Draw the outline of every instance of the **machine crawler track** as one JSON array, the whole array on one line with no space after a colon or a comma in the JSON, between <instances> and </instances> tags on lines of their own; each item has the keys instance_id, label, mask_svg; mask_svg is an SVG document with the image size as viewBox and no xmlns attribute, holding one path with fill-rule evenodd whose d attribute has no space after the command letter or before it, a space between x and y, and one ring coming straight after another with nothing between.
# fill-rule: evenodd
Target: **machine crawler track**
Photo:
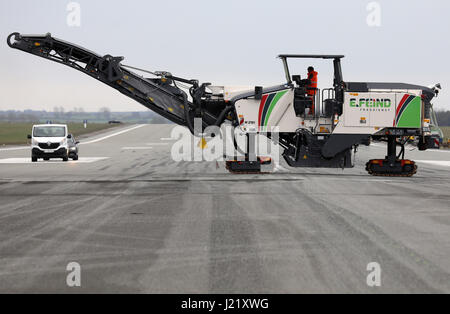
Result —
<instances>
[{"instance_id":1,"label":"machine crawler track","mask_svg":"<svg viewBox=\"0 0 450 314\"><path fill-rule=\"evenodd\" d=\"M267 174L270 172L262 172L261 169L261 165L266 164L268 162L261 160L259 157L257 161L240 161L236 160L226 161L225 166L225 167L230 173L237 174Z\"/></svg>"},{"instance_id":2,"label":"machine crawler track","mask_svg":"<svg viewBox=\"0 0 450 314\"><path fill-rule=\"evenodd\" d=\"M393 166L389 165L387 160L378 160L374 159L367 162L366 165L366 169L369 174L373 176L396 177L410 177L417 173L417 166L414 161L408 160L397 160Z\"/></svg>"}]
</instances>

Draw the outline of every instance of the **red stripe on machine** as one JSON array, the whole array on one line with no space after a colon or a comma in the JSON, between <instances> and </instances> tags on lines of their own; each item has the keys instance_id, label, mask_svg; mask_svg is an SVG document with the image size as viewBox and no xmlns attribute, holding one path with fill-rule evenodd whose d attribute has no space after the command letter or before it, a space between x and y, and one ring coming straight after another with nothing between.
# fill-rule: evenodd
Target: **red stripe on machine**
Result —
<instances>
[{"instance_id":1,"label":"red stripe on machine","mask_svg":"<svg viewBox=\"0 0 450 314\"><path fill-rule=\"evenodd\" d=\"M409 94L405 94L402 99L398 105L396 110L396 114L393 122L393 127L397 126L396 125L397 118L400 111L402 107L405 102L409 97L410 96Z\"/></svg>"},{"instance_id":2,"label":"red stripe on machine","mask_svg":"<svg viewBox=\"0 0 450 314\"><path fill-rule=\"evenodd\" d=\"M258 118L258 128L260 127L261 123L261 119L264 106L268 96L268 94L264 95L263 96L260 103Z\"/></svg>"},{"instance_id":3,"label":"red stripe on machine","mask_svg":"<svg viewBox=\"0 0 450 314\"><path fill-rule=\"evenodd\" d=\"M409 94L405 94L399 104L396 111L396 116L397 116L401 108L410 95Z\"/></svg>"}]
</instances>

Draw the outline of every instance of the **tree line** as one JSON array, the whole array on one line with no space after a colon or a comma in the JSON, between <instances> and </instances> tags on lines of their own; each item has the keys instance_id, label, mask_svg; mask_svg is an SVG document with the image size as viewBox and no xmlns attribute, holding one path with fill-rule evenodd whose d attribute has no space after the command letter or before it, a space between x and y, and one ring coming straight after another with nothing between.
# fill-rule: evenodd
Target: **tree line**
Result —
<instances>
[{"instance_id":1,"label":"tree line","mask_svg":"<svg viewBox=\"0 0 450 314\"><path fill-rule=\"evenodd\" d=\"M55 107L53 111L26 110L22 111L14 110L0 111L0 122L21 122L44 123L48 121L64 123L74 122L76 123L80 123L87 119L89 122L102 123L112 121L112 120L127 123L171 123L171 122L151 111L130 112L111 112L108 108L104 107L97 112L86 112L81 108L77 108L77 110L65 111L63 107Z\"/></svg>"},{"instance_id":2,"label":"tree line","mask_svg":"<svg viewBox=\"0 0 450 314\"><path fill-rule=\"evenodd\" d=\"M436 111L436 115L438 122L439 126L450 126L450 111L448 110L446 111Z\"/></svg>"}]
</instances>

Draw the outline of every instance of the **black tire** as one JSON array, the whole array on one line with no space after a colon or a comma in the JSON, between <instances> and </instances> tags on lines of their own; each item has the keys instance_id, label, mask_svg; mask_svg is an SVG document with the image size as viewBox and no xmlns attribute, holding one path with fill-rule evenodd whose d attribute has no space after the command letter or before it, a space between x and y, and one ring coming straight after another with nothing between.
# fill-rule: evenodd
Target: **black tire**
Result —
<instances>
[{"instance_id":1,"label":"black tire","mask_svg":"<svg viewBox=\"0 0 450 314\"><path fill-rule=\"evenodd\" d=\"M66 162L68 161L68 157L66 156L67 157L63 157L63 161Z\"/></svg>"},{"instance_id":2,"label":"black tire","mask_svg":"<svg viewBox=\"0 0 450 314\"><path fill-rule=\"evenodd\" d=\"M33 156L31 158L32 163L33 162L37 162L38 158Z\"/></svg>"},{"instance_id":3,"label":"black tire","mask_svg":"<svg viewBox=\"0 0 450 314\"><path fill-rule=\"evenodd\" d=\"M47 157L42 159L46 160L44 161L49 161L51 159Z\"/></svg>"},{"instance_id":4,"label":"black tire","mask_svg":"<svg viewBox=\"0 0 450 314\"><path fill-rule=\"evenodd\" d=\"M79 159L78 155L76 155L72 157L73 162L74 161L77 161Z\"/></svg>"}]
</instances>

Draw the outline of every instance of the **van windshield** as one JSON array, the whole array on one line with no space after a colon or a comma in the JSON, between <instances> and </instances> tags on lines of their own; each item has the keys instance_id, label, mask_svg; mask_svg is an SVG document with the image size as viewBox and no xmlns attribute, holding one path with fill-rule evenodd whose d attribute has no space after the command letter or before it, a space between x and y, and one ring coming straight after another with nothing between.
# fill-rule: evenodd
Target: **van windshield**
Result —
<instances>
[{"instance_id":1,"label":"van windshield","mask_svg":"<svg viewBox=\"0 0 450 314\"><path fill-rule=\"evenodd\" d=\"M65 127L63 126L40 126L34 128L33 135L35 137L65 137Z\"/></svg>"}]
</instances>

